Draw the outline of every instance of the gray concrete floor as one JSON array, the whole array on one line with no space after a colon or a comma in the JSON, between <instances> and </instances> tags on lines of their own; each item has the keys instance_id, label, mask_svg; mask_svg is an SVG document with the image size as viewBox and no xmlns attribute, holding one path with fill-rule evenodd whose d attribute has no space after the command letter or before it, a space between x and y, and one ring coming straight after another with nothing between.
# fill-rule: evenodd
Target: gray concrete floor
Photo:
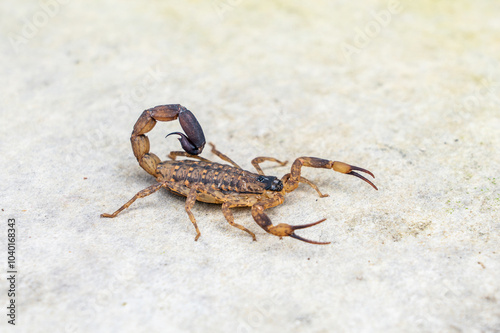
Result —
<instances>
[{"instance_id":1,"label":"gray concrete floor","mask_svg":"<svg viewBox=\"0 0 500 333\"><path fill-rule=\"evenodd\" d=\"M499 185L500 107L500 7L497 1L365 1L269 2L217 0L209 1L75 1L46 1L1 2L1 111L2 115L0 216L3 223L0 248L6 251L7 218L15 218L17 224L18 306L16 331L23 332L166 332L500 332L500 189ZM139 167L130 149L129 135L142 110L160 104L180 103L193 111L204 128L207 139L248 170L253 156L270 156L289 161L304 155L343 161L372 170L379 192L357 179L327 170L307 169L303 174L331 196L321 199L305 184L287 197L284 204L268 211L274 223L304 224L327 217L327 222L300 232L301 236L334 243L319 247L269 235L255 224L248 209L235 210L236 221L257 233L258 242L226 223L219 206L200 203L193 208L202 234L196 243L194 230L184 210L184 199L162 192L140 200L114 220L101 219L98 214L113 211L139 191L155 181ZM175 138L163 139L166 134L180 129L177 122L158 124L150 134L152 150L164 160L168 152L180 148ZM1 331L15 331L6 321L7 282L1 279ZM290 168L264 164L265 173L281 176ZM216 159L207 149L202 156Z\"/></svg>"}]
</instances>

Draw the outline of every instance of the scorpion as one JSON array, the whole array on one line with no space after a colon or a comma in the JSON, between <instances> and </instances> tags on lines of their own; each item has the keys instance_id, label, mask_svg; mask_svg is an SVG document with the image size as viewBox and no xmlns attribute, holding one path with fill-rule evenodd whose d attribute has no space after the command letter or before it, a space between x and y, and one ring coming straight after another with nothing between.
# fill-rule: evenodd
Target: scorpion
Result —
<instances>
[{"instance_id":1,"label":"scorpion","mask_svg":"<svg viewBox=\"0 0 500 333\"><path fill-rule=\"evenodd\" d=\"M364 172L375 178L371 171L342 162L334 161L313 157L299 157L293 163L290 171L281 178L265 175L259 164L268 161L277 163L283 166L287 163L271 157L256 157L251 162L257 173L244 170L232 160L221 152L211 143L212 153L231 165L213 162L198 155L202 152L205 145L205 138L202 128L191 111L178 104L156 106L144 111L135 124L130 138L134 155L142 168L157 179L157 183L142 190L112 214L103 213L100 217L113 218L132 204L136 199L145 197L154 193L162 188L166 188L175 194L186 197L185 209L196 231L195 242L201 235L192 209L196 201L222 205L222 212L229 224L248 233L256 242L256 237L253 232L235 222L231 209L238 207L251 207L251 214L256 223L267 232L281 238L287 236L312 244L327 244L331 242L322 242L306 239L296 234L295 230L309 228L325 221L326 219L303 225L291 225L283 223L274 226L264 210L283 204L286 193L292 192L302 183L309 185L323 198L329 194L323 194L315 184L301 176L301 167L323 168L358 177L378 190L372 182L354 171ZM166 122L178 119L185 133L175 132L166 135L179 134L179 140L184 151L171 151L168 156L171 160L161 162L157 155L151 153L149 139L145 134L152 130L157 121ZM193 159L176 160L180 156Z\"/></svg>"}]
</instances>

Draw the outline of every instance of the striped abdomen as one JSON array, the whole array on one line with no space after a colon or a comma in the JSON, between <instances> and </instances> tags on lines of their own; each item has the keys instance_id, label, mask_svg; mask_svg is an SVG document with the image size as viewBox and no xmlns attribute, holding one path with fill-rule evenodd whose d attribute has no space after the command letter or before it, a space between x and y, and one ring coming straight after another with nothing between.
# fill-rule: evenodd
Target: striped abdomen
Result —
<instances>
[{"instance_id":1,"label":"striped abdomen","mask_svg":"<svg viewBox=\"0 0 500 333\"><path fill-rule=\"evenodd\" d=\"M176 160L174 161L167 161L163 162L158 165L158 171L162 176L162 181L169 181L189 188L194 184L202 184L213 189L225 192L250 193L262 193L269 188L269 180L277 178L271 177L263 176L230 166L217 163L210 163L201 161L185 160Z\"/></svg>"}]
</instances>

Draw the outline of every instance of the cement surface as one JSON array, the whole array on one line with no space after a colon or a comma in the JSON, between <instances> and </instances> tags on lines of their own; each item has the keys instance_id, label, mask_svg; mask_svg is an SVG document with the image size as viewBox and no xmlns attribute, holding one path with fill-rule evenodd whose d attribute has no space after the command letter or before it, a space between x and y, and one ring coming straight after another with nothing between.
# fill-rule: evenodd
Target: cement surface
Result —
<instances>
[{"instance_id":1,"label":"cement surface","mask_svg":"<svg viewBox=\"0 0 500 333\"><path fill-rule=\"evenodd\" d=\"M500 153L500 66L500 7L498 1L318 1L311 3L292 1L92 1L52 1L1 2L1 138L0 199L2 266L6 275L7 218L16 219L17 316L15 329L7 323L7 281L0 282L1 332L500 332ZM249 209L234 210L235 221L256 232L258 242L226 222L219 206L200 203L193 208L202 237L194 243L195 231L184 210L184 200L165 191L139 200L115 219L100 219L99 213L110 213L155 181L139 167L130 149L129 135L141 111L156 105L179 103L192 110L202 125L208 140L249 171L253 156L271 156L291 162L298 156L314 156L342 161L369 169L376 175L377 192L358 179L327 170L305 169L303 174L331 197L321 198L306 184L287 196L284 204L267 212L274 223L304 224L327 218L325 223L296 233L319 241L333 241L329 246L316 246L267 234L253 221ZM152 151L165 160L169 151L180 149L176 138L163 136L181 128L177 122L158 124L149 135ZM263 164L266 173L282 177L291 167ZM217 160L207 148L202 156Z\"/></svg>"}]
</instances>

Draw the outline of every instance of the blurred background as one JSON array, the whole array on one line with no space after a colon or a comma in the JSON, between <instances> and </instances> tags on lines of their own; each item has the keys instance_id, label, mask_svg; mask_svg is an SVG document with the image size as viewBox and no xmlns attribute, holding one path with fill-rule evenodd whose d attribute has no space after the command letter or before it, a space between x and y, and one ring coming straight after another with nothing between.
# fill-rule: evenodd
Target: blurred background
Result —
<instances>
[{"instance_id":1,"label":"blurred background","mask_svg":"<svg viewBox=\"0 0 500 333\"><path fill-rule=\"evenodd\" d=\"M12 2L4 0L0 2L0 63L0 106L2 130L0 176L4 189L0 194L2 223L13 217L17 222L18 266L18 323L15 330L26 332L146 331L211 332L337 332L437 331L495 332L500 330L499 161L500 129L500 3L496 1L318 1L314 2L225 0L195 1L107 1L49 0ZM326 170L305 169L303 174L331 197L321 199L306 185L289 195L283 205L268 211L274 223L304 224L327 217L327 222L300 233L306 238L334 242L328 246L315 246L267 234L254 223L248 209L234 210L235 220L257 234L257 243L225 221L219 206L198 203L193 210L202 234L195 244L195 232L184 210L184 200L164 192L139 200L114 220L101 220L98 214L113 211L155 180L140 168L131 151L129 139L133 125L143 110L157 105L180 103L196 114L208 140L243 167L252 171L250 160L257 156L270 156L289 161L288 167L264 164L264 172L281 177L295 158L306 155L342 161L372 170L379 192L357 179ZM164 135L181 129L177 122L158 124L149 134L152 151L165 160L169 151L181 149L176 139ZM0 292L0 304L8 304L6 292ZM0 328L14 331L3 317ZM202 156L218 161L207 149ZM0 287L7 290L5 279Z\"/></svg>"}]
</instances>

